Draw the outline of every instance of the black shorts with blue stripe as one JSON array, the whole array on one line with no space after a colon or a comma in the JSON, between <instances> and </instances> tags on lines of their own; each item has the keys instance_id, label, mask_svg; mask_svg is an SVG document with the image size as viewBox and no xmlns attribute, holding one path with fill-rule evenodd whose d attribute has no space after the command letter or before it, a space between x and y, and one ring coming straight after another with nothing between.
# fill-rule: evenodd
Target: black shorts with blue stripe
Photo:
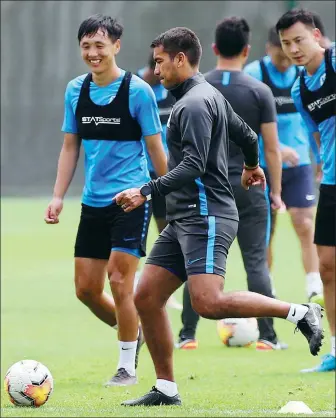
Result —
<instances>
[{"instance_id":1,"label":"black shorts with blue stripe","mask_svg":"<svg viewBox=\"0 0 336 418\"><path fill-rule=\"evenodd\" d=\"M149 225L152 212L152 206L150 200L132 211L127 213L122 210L121 207L114 203L105 207L94 207L82 204L81 215L75 245L75 257L90 258L108 260L112 251L117 251L131 254L139 258L146 256L146 243Z\"/></svg>"},{"instance_id":2,"label":"black shorts with blue stripe","mask_svg":"<svg viewBox=\"0 0 336 418\"><path fill-rule=\"evenodd\" d=\"M187 280L188 276L199 274L216 274L224 277L226 270L226 262L229 249L236 236L238 227L238 221L222 217L208 216L203 216L199 215L171 221L161 233L155 243L146 263L163 267L173 273L183 282Z\"/></svg>"}]
</instances>

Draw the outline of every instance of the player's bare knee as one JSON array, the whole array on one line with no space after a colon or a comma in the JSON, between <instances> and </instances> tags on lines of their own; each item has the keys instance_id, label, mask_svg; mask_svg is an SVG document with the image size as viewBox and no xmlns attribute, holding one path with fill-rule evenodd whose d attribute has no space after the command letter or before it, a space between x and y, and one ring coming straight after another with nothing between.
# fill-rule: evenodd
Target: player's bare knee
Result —
<instances>
[{"instance_id":1,"label":"player's bare knee","mask_svg":"<svg viewBox=\"0 0 336 418\"><path fill-rule=\"evenodd\" d=\"M311 236L313 230L314 224L314 214L312 209L307 209L305 208L304 210L296 209L291 209L291 215L293 224L296 231L298 235L303 237L307 235Z\"/></svg>"},{"instance_id":2,"label":"player's bare knee","mask_svg":"<svg viewBox=\"0 0 336 418\"><path fill-rule=\"evenodd\" d=\"M151 289L141 288L136 290L136 292L134 296L134 301L136 308L140 315L144 312L145 313L149 312L157 307L158 304L150 290Z\"/></svg>"},{"instance_id":3,"label":"player's bare knee","mask_svg":"<svg viewBox=\"0 0 336 418\"><path fill-rule=\"evenodd\" d=\"M209 299L211 298L204 297L204 295L193 295L195 296L191 296L191 300L192 306L195 312L197 312L201 317L209 319L213 319L213 310L214 312L213 306L213 302Z\"/></svg>"},{"instance_id":4,"label":"player's bare knee","mask_svg":"<svg viewBox=\"0 0 336 418\"><path fill-rule=\"evenodd\" d=\"M76 286L76 295L79 300L86 305L90 305L95 299L97 296L97 292L93 288L89 287Z\"/></svg>"},{"instance_id":5,"label":"player's bare knee","mask_svg":"<svg viewBox=\"0 0 336 418\"><path fill-rule=\"evenodd\" d=\"M125 275L120 272L115 270L110 274L109 272L109 278L111 290L115 301L117 305L128 298L133 298L133 280L129 275Z\"/></svg>"}]
</instances>

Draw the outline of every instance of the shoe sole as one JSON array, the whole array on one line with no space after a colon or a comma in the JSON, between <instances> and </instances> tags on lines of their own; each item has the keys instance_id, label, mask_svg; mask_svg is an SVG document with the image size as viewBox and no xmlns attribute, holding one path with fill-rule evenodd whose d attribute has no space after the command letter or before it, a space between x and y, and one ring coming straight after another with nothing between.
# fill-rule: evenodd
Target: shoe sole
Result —
<instances>
[{"instance_id":1,"label":"shoe sole","mask_svg":"<svg viewBox=\"0 0 336 418\"><path fill-rule=\"evenodd\" d=\"M322 345L322 341L324 338L323 330L322 325L322 321L324 309L318 304L316 304L319 311L319 317L320 315L319 322L319 330L312 336L310 341L309 343L311 354L315 356L318 354Z\"/></svg>"},{"instance_id":2,"label":"shoe sole","mask_svg":"<svg viewBox=\"0 0 336 418\"><path fill-rule=\"evenodd\" d=\"M122 387L126 386L130 386L138 384L138 381L137 380L131 383L116 383L108 382L105 384L103 385L106 387L120 386Z\"/></svg>"},{"instance_id":3,"label":"shoe sole","mask_svg":"<svg viewBox=\"0 0 336 418\"><path fill-rule=\"evenodd\" d=\"M148 407L165 406L169 407L170 406L180 406L182 405L182 401L180 399L179 401L171 402L167 402L167 403L164 401L160 403L154 402L155 403L140 402L138 403L130 401L129 403L126 401L121 403L121 406L130 407Z\"/></svg>"},{"instance_id":4,"label":"shoe sole","mask_svg":"<svg viewBox=\"0 0 336 418\"><path fill-rule=\"evenodd\" d=\"M324 338L323 331L321 328L317 333L313 335L309 343L310 347L311 354L315 356L318 355L319 352L322 345L322 341Z\"/></svg>"},{"instance_id":5,"label":"shoe sole","mask_svg":"<svg viewBox=\"0 0 336 418\"><path fill-rule=\"evenodd\" d=\"M178 403L160 403L159 405L155 404L131 404L121 403L121 406L130 407L150 407L165 406L169 407L170 406L181 406L182 404L182 402Z\"/></svg>"},{"instance_id":6,"label":"shoe sole","mask_svg":"<svg viewBox=\"0 0 336 418\"><path fill-rule=\"evenodd\" d=\"M191 350L198 349L198 342L197 340L185 339L187 340L183 340L183 342L176 342L174 345L175 348L181 350Z\"/></svg>"},{"instance_id":7,"label":"shoe sole","mask_svg":"<svg viewBox=\"0 0 336 418\"><path fill-rule=\"evenodd\" d=\"M299 371L301 372L299 373L331 373L336 371L336 369L326 370L318 370L312 369L314 370L308 369L304 369Z\"/></svg>"}]
</instances>

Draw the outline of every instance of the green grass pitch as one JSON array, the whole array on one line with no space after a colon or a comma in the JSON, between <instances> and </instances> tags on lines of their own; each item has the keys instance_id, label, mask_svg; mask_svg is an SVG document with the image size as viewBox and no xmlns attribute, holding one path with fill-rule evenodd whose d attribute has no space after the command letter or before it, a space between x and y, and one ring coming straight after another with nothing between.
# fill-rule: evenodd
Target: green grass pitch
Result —
<instances>
[{"instance_id":1,"label":"green grass pitch","mask_svg":"<svg viewBox=\"0 0 336 418\"><path fill-rule=\"evenodd\" d=\"M257 352L252 348L225 348L217 338L215 322L202 319L198 331L199 349L191 352L175 351L175 373L183 404L182 408L162 407L128 409L120 406L120 402L145 393L155 382L153 366L146 346L142 349L138 371L139 385L125 388L106 388L102 385L115 371L118 359L118 349L116 333L98 320L75 297L73 281L73 245L78 222L80 204L78 199L67 199L59 225L45 225L43 219L44 209L49 200L42 199L2 199L1 251L1 375L3 379L8 366L22 359L35 359L45 364L52 372L54 379L54 392L47 404L38 409L13 407L2 388L1 399L1 416L29 417L134 416L193 416L197 417L242 416L277 416L277 411L290 400L304 401L314 412L315 416L335 416L335 373L301 375L298 370L315 365L320 360L310 355L307 343L300 333L294 334L294 326L286 321L276 320L276 329L281 339L289 343L289 350L282 352ZM296 302L306 302L303 267L300 261L300 249L287 215L278 216L279 221L275 239L275 262L273 274L278 298ZM235 242L229 255L225 290L246 289L246 280L238 247ZM180 312L169 309L175 339L180 326ZM328 326L325 320L326 336L322 354L330 350ZM152 223L148 245L149 249L156 238L156 231ZM181 290L176 296L181 300Z\"/></svg>"}]
</instances>

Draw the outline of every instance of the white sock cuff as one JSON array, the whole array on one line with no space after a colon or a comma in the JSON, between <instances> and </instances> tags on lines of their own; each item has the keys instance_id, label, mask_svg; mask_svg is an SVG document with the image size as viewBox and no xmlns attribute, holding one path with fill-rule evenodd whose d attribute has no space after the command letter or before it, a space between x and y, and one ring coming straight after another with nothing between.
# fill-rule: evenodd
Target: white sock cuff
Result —
<instances>
[{"instance_id":1,"label":"white sock cuff","mask_svg":"<svg viewBox=\"0 0 336 418\"><path fill-rule=\"evenodd\" d=\"M126 342L122 341L119 341L119 345L122 350L122 348L125 349L129 349L136 348L137 344L137 340L135 341Z\"/></svg>"},{"instance_id":2,"label":"white sock cuff","mask_svg":"<svg viewBox=\"0 0 336 418\"><path fill-rule=\"evenodd\" d=\"M312 284L321 282L321 277L319 272L317 271L311 271L311 272L306 274L306 279L307 283Z\"/></svg>"},{"instance_id":3,"label":"white sock cuff","mask_svg":"<svg viewBox=\"0 0 336 418\"><path fill-rule=\"evenodd\" d=\"M177 388L177 384L174 382L162 379L157 379L156 384L156 388L163 393L168 396L171 397L175 396L178 392Z\"/></svg>"},{"instance_id":4,"label":"white sock cuff","mask_svg":"<svg viewBox=\"0 0 336 418\"><path fill-rule=\"evenodd\" d=\"M297 324L299 320L300 320L304 317L308 310L308 307L300 304L291 304L290 307L288 314L286 318L289 321L295 324Z\"/></svg>"},{"instance_id":5,"label":"white sock cuff","mask_svg":"<svg viewBox=\"0 0 336 418\"><path fill-rule=\"evenodd\" d=\"M322 279L320 277L320 273L318 272L310 272L306 274L306 279L309 280L318 280Z\"/></svg>"},{"instance_id":6,"label":"white sock cuff","mask_svg":"<svg viewBox=\"0 0 336 418\"><path fill-rule=\"evenodd\" d=\"M136 351L137 341L133 341L129 342L119 341L119 356L118 369L123 368L132 376L135 376L135 361Z\"/></svg>"}]
</instances>

